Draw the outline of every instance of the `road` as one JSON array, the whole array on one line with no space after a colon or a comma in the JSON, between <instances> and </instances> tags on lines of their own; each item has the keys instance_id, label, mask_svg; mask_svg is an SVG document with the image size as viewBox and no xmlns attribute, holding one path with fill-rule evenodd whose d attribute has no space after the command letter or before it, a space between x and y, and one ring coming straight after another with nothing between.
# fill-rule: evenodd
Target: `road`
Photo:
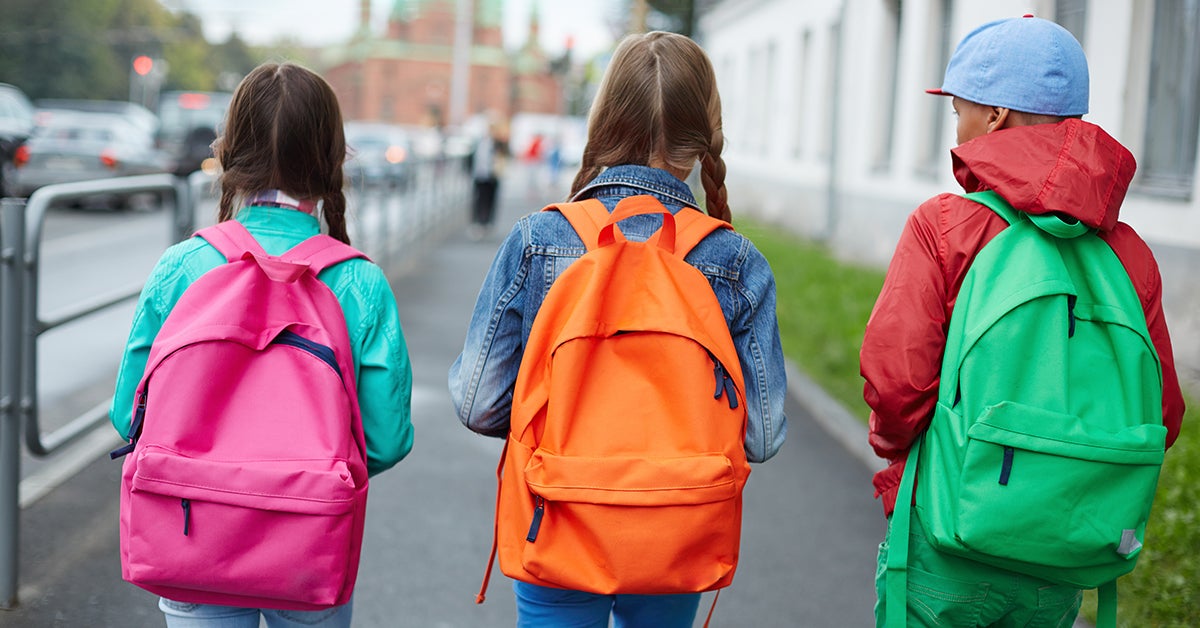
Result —
<instances>
[{"instance_id":1,"label":"road","mask_svg":"<svg viewBox=\"0 0 1200 628\"><path fill-rule=\"evenodd\" d=\"M477 242L460 229L412 245L405 263L390 273L415 372L413 402L416 444L410 457L372 481L362 565L356 591L355 625L366 627L465 627L513 625L515 616L509 581L495 570L487 603L475 606L473 599L483 573L491 537L495 490L495 466L501 442L469 433L454 416L445 383L447 369L459 350L475 294L499 241L518 216L550 200L551 194L504 186L496 232ZM720 596L713 619L713 626L831 627L872 625L874 554L885 525L870 491L870 470L810 418L808 405L793 396L787 402L791 432L779 456L754 468L746 490L742 553L736 582ZM153 596L121 581L116 534L119 464L94 456L81 471L21 512L20 606L14 611L0 612L0 626L162 626ZM162 245L151 246L152 253L133 253L134 229L125 223L117 232L85 218L47 234L47 256L57 247L83 267L111 255L133 276L145 275ZM83 334L99 336L87 351L110 377L129 316L114 313L110 328ZM71 357L70 343L64 341L63 354L80 363L77 382L87 388L103 388L105 377ZM77 280L88 286L91 270L51 269L47 263L46 284ZM147 237L157 229L154 215L121 215ZM49 390L67 376L45 360ZM712 596L706 593L701 607L706 612Z\"/></svg>"}]
</instances>

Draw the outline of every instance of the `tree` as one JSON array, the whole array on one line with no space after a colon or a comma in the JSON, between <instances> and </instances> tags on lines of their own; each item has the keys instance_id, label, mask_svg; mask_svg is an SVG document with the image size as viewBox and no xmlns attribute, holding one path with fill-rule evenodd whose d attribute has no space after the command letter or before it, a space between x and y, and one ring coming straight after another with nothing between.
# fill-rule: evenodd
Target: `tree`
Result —
<instances>
[{"instance_id":1,"label":"tree","mask_svg":"<svg viewBox=\"0 0 1200 628\"><path fill-rule=\"evenodd\" d=\"M646 0L650 7L655 13L655 20L651 23L653 28L681 33L689 37L695 37L695 31L698 14L715 5L715 0Z\"/></svg>"},{"instance_id":2,"label":"tree","mask_svg":"<svg viewBox=\"0 0 1200 628\"><path fill-rule=\"evenodd\" d=\"M33 98L54 96L96 98L120 97L123 82L115 74L117 59L105 40L106 30L96 26L105 24L113 9L114 0L7 0L5 9L0 12L0 78L17 85Z\"/></svg>"},{"instance_id":3,"label":"tree","mask_svg":"<svg viewBox=\"0 0 1200 628\"><path fill-rule=\"evenodd\" d=\"M171 13L157 0L4 0L4 9L0 11L0 80L17 85L33 99L50 97L124 100L130 96L131 62L141 54L166 61L167 70L162 89L210 90L219 88L219 78L239 79L251 70L264 55L262 50L249 46L235 34L217 46L205 40L200 18L187 12Z\"/></svg>"}]
</instances>

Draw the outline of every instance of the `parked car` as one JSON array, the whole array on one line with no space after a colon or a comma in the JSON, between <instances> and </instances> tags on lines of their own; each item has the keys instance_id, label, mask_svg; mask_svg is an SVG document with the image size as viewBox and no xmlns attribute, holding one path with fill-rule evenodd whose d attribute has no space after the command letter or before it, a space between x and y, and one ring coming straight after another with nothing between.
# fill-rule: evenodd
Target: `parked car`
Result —
<instances>
[{"instance_id":1,"label":"parked car","mask_svg":"<svg viewBox=\"0 0 1200 628\"><path fill-rule=\"evenodd\" d=\"M44 118L44 124L37 126L32 135L15 153L16 169L12 187L16 194L26 196L46 185L114 177L167 172L168 161L162 152L155 147L152 133L119 114L58 111ZM110 206L112 201L124 199L105 199Z\"/></svg>"},{"instance_id":2,"label":"parked car","mask_svg":"<svg viewBox=\"0 0 1200 628\"><path fill-rule=\"evenodd\" d=\"M33 130L35 109L23 91L12 85L0 83L0 196L12 196L11 184L14 174L13 160L17 150L26 140Z\"/></svg>"},{"instance_id":3,"label":"parked car","mask_svg":"<svg viewBox=\"0 0 1200 628\"><path fill-rule=\"evenodd\" d=\"M356 190L372 187L390 186L405 188L411 181L411 158L414 150L407 133L400 127L383 123L352 121L345 124L345 135L348 153L344 168L346 185Z\"/></svg>"},{"instance_id":4,"label":"parked car","mask_svg":"<svg viewBox=\"0 0 1200 628\"><path fill-rule=\"evenodd\" d=\"M123 116L135 124L142 127L152 135L158 132L160 124L158 116L145 107L136 103L124 101L50 98L36 100L39 120L50 117L57 111L78 111L100 113L111 113Z\"/></svg>"},{"instance_id":5,"label":"parked car","mask_svg":"<svg viewBox=\"0 0 1200 628\"><path fill-rule=\"evenodd\" d=\"M171 161L169 170L178 176L187 176L204 167L206 160L212 158L211 144L216 138L222 126L232 97L232 93L195 91L169 91L161 94L158 106L160 128L157 138L157 146L166 153Z\"/></svg>"}]
</instances>

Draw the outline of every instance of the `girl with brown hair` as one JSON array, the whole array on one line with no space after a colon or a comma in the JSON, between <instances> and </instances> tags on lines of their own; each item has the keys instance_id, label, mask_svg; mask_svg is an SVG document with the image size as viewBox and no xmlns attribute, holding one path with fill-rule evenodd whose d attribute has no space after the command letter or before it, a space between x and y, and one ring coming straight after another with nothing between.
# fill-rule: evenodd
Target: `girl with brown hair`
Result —
<instances>
[{"instance_id":1,"label":"girl with brown hair","mask_svg":"<svg viewBox=\"0 0 1200 628\"><path fill-rule=\"evenodd\" d=\"M267 63L255 68L236 88L222 133L213 146L222 168L218 221L238 220L269 255L277 256L322 231L322 218L329 235L348 244L342 169L346 151L340 109L330 85L314 72L290 63ZM411 368L393 294L383 270L363 257L337 263L321 271L317 277L330 288L342 308L349 337L366 448L367 472L373 476L393 466L409 452L414 438L410 418ZM153 341L186 289L205 273L227 262L222 253L198 236L170 247L157 263L140 297L120 368L110 416L121 437L129 437L134 394L145 369ZM353 602L324 610L292 611L187 603L161 598L159 606L171 628L209 626L258 628L261 615L270 627L310 626L349 627Z\"/></svg>"},{"instance_id":2,"label":"girl with brown hair","mask_svg":"<svg viewBox=\"0 0 1200 628\"><path fill-rule=\"evenodd\" d=\"M588 139L569 200L598 199L611 213L619 201L630 196L651 195L673 213L701 208L685 181L699 161L706 205L709 215L728 221L720 100L711 63L698 44L679 34L655 32L628 36L617 46L590 113ZM471 430L489 436L506 437L510 423L514 387L533 322L551 285L587 248L561 212L543 210L521 218L501 246L478 295L463 351L449 371L449 387L461 421ZM745 375L745 398L748 415L744 449L749 462L762 462L776 454L786 436L785 371L775 311L775 281L768 263L749 240L730 229L719 229L703 239L685 258L708 279L724 314ZM648 595L630 594L608 595L554 588L520 580L514 584L519 626L608 626L611 617L616 627L691 627L698 608L700 593ZM645 240L662 226L662 214L636 215L620 222L620 231L630 240Z\"/></svg>"}]
</instances>

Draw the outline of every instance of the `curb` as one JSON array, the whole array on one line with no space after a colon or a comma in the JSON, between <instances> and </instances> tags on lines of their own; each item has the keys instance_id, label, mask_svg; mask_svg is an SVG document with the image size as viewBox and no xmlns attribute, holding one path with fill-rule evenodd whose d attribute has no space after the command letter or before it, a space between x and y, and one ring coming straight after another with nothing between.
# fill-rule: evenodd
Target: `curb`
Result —
<instances>
[{"instance_id":1,"label":"curb","mask_svg":"<svg viewBox=\"0 0 1200 628\"><path fill-rule=\"evenodd\" d=\"M881 471L885 465L884 460L876 456L869 444L867 427L840 403L826 392L790 360L786 360L787 385L788 391L809 413L818 424L851 455L873 472ZM1094 628L1087 620L1080 616L1074 621L1073 628Z\"/></svg>"}]
</instances>

